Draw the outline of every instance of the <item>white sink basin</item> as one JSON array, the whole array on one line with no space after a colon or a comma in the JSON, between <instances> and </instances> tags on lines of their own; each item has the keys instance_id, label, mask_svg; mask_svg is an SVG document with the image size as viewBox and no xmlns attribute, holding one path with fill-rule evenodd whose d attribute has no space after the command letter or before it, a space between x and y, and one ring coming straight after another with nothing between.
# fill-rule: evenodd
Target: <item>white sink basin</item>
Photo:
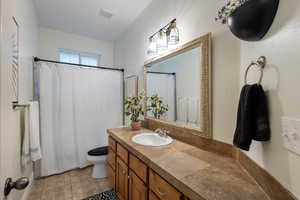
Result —
<instances>
[{"instance_id":1,"label":"white sink basin","mask_svg":"<svg viewBox=\"0 0 300 200\"><path fill-rule=\"evenodd\" d=\"M171 144L173 140L172 138L168 136L166 137L162 137L156 133L142 133L137 135L136 134L133 138L132 136L132 140L134 143L146 146L163 146Z\"/></svg>"}]
</instances>

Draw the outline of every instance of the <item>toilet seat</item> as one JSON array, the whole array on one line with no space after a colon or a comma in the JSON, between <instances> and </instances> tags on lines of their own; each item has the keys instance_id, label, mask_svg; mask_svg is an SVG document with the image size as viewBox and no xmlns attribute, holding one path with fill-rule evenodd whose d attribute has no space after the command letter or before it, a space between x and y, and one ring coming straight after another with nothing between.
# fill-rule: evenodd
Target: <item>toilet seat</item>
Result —
<instances>
[{"instance_id":1,"label":"toilet seat","mask_svg":"<svg viewBox=\"0 0 300 200\"><path fill-rule=\"evenodd\" d=\"M105 147L100 147L93 149L89 151L88 150L88 155L91 156L96 156L107 155L108 153L108 148L107 146Z\"/></svg>"}]
</instances>

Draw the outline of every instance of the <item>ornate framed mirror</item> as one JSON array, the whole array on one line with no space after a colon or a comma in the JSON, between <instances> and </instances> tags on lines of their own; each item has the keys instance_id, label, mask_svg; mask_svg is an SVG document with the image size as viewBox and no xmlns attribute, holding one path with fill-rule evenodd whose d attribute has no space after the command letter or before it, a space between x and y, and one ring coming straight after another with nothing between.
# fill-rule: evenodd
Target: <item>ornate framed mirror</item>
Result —
<instances>
[{"instance_id":1,"label":"ornate framed mirror","mask_svg":"<svg viewBox=\"0 0 300 200\"><path fill-rule=\"evenodd\" d=\"M208 138L212 138L212 86L211 51L211 32L176 48L168 53L144 62L145 73L144 71L145 90L149 98L148 103L150 110L147 114L146 120L155 121L170 127L178 127L188 129L194 134Z\"/></svg>"}]
</instances>

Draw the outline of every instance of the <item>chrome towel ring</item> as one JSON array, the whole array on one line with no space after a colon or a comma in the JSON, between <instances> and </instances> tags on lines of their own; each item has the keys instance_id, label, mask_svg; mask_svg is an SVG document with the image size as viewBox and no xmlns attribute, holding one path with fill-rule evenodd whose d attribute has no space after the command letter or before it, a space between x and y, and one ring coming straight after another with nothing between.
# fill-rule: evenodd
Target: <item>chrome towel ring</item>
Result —
<instances>
[{"instance_id":1,"label":"chrome towel ring","mask_svg":"<svg viewBox=\"0 0 300 200\"><path fill-rule=\"evenodd\" d=\"M261 58L260 56L256 62L254 62L252 61L250 65L247 67L244 78L244 83L247 84L247 77L249 70L252 66L255 66L259 68L260 72L260 77L257 84L261 84L263 76L263 70L266 64L266 58L265 56L261 56Z\"/></svg>"}]
</instances>

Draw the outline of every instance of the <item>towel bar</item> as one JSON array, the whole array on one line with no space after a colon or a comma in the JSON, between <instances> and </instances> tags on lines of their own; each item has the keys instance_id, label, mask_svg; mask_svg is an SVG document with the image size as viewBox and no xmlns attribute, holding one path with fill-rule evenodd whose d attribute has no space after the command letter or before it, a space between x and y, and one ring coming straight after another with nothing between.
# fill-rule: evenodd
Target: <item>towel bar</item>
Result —
<instances>
[{"instance_id":1,"label":"towel bar","mask_svg":"<svg viewBox=\"0 0 300 200\"><path fill-rule=\"evenodd\" d=\"M244 83L247 84L247 77L249 70L252 66L255 66L259 68L260 72L260 76L259 80L257 84L261 84L263 76L263 70L266 64L266 58L265 56L261 56L261 58L260 56L256 62L253 62L252 60L251 64L247 67L244 78Z\"/></svg>"}]
</instances>

